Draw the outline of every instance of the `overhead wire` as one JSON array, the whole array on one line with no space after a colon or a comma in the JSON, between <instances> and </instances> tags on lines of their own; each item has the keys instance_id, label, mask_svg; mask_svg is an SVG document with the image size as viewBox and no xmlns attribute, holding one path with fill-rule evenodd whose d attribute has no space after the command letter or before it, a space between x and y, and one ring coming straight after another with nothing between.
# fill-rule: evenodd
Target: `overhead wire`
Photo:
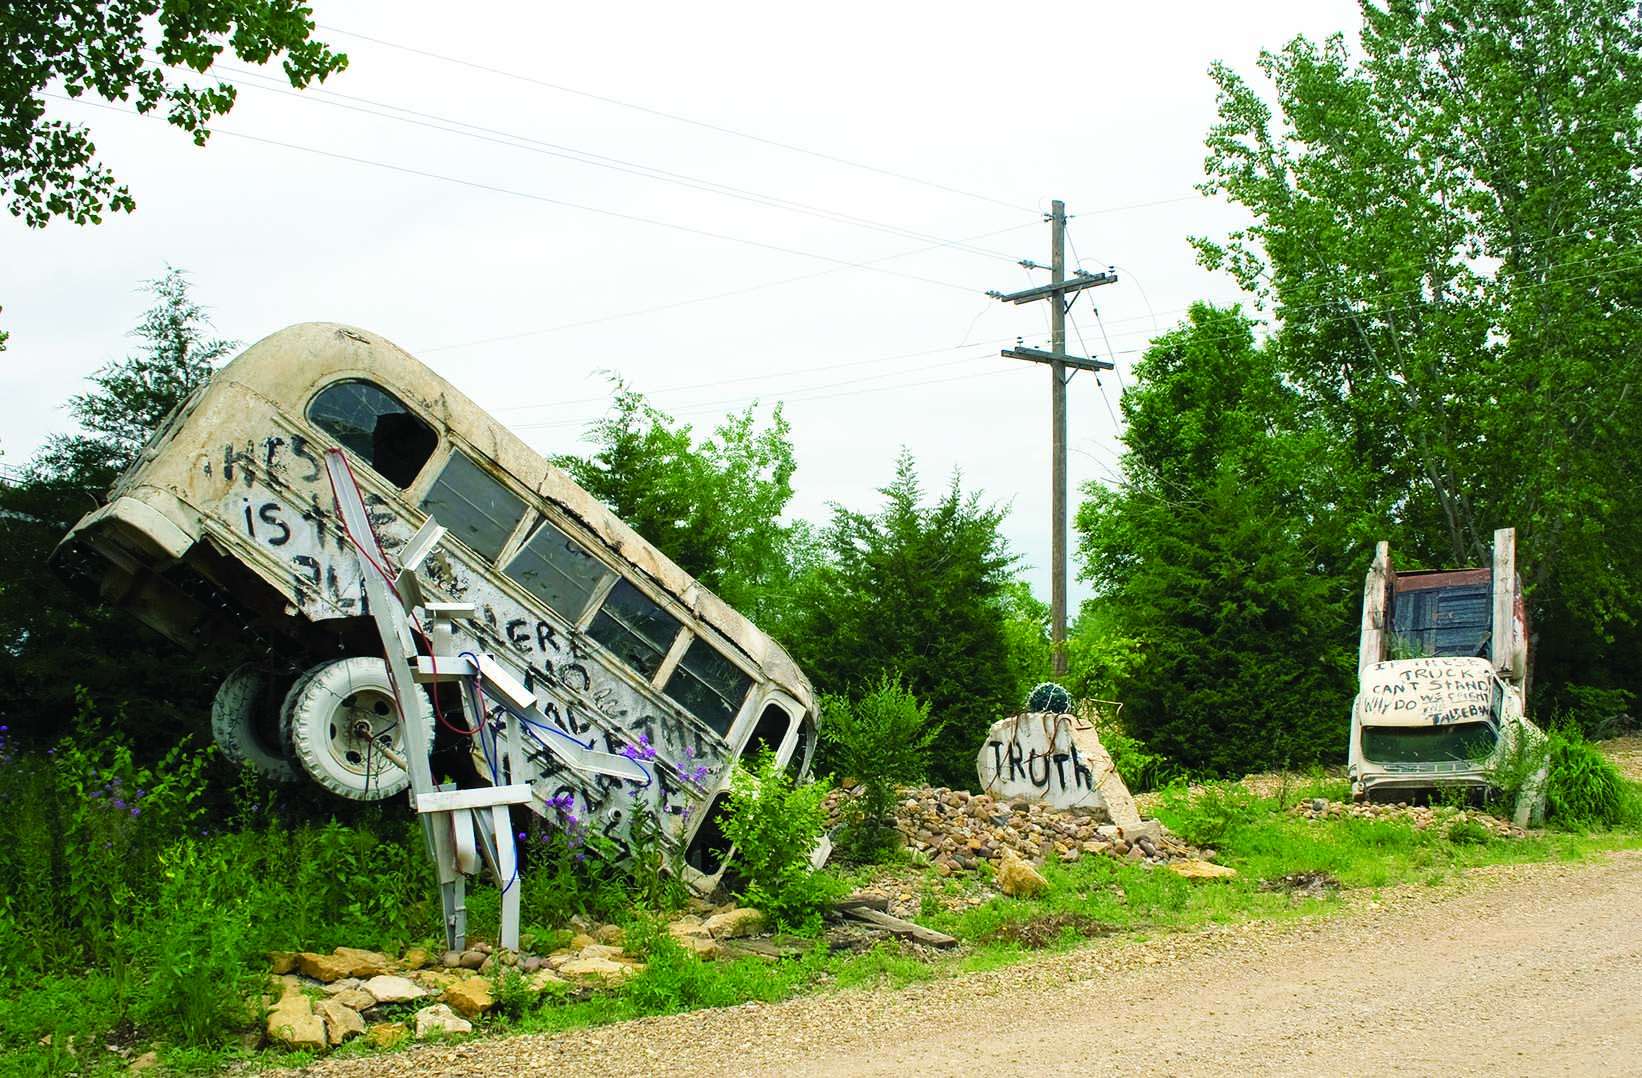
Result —
<instances>
[{"instance_id":1,"label":"overhead wire","mask_svg":"<svg viewBox=\"0 0 1642 1078\"><path fill-rule=\"evenodd\" d=\"M859 269L973 294L982 291L976 287L886 268L866 261L852 260L807 250L644 216L450 175L229 129L217 128L216 134L428 179L436 180L612 218L738 244L754 248L818 260L844 267ZM131 110L48 92L47 97L131 116L138 115Z\"/></svg>"},{"instance_id":2,"label":"overhead wire","mask_svg":"<svg viewBox=\"0 0 1642 1078\"><path fill-rule=\"evenodd\" d=\"M319 29L326 33L339 34L396 50L437 60L528 84L638 112L822 160L1014 210L1038 214L1037 208L911 175L883 167L683 115L488 65L330 25L320 25Z\"/></svg>"}]
</instances>

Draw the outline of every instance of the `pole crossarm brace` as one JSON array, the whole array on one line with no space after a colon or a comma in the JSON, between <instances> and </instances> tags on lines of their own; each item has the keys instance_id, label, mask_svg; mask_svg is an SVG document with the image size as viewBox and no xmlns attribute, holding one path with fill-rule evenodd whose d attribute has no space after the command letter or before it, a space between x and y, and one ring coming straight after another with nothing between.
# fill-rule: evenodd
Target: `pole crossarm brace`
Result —
<instances>
[{"instance_id":1,"label":"pole crossarm brace","mask_svg":"<svg viewBox=\"0 0 1642 1078\"><path fill-rule=\"evenodd\" d=\"M1005 349L1000 354L1005 357L1052 364L1059 363L1072 368L1094 372L1114 369L1115 364L1110 361L1094 358L1078 356L1021 346L1011 349Z\"/></svg>"},{"instance_id":2,"label":"pole crossarm brace","mask_svg":"<svg viewBox=\"0 0 1642 1078\"><path fill-rule=\"evenodd\" d=\"M1018 292L1005 294L997 291L988 291L987 295L1003 302L1018 304L1039 300L1052 295L1074 293L1087 288L1115 283L1119 279L1114 271L1092 274L1085 271L1076 271L1073 276L1061 282L1042 285Z\"/></svg>"}]
</instances>

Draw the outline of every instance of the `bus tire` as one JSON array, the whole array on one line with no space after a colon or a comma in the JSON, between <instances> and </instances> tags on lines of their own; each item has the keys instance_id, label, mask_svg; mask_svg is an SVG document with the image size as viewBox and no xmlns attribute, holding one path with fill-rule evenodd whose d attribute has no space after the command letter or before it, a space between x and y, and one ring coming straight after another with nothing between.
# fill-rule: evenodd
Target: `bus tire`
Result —
<instances>
[{"instance_id":1,"label":"bus tire","mask_svg":"<svg viewBox=\"0 0 1642 1078\"><path fill-rule=\"evenodd\" d=\"M278 782L294 782L301 776L284 751L285 739L277 733L279 725L276 717L269 714L269 697L273 676L249 663L236 668L225 677L213 699L211 711L211 725L213 738L225 758L233 764L248 766L267 779Z\"/></svg>"},{"instance_id":2,"label":"bus tire","mask_svg":"<svg viewBox=\"0 0 1642 1078\"><path fill-rule=\"evenodd\" d=\"M293 687L283 710L288 721L293 755L310 777L331 792L348 799L366 801L379 800L403 791L410 783L409 773L377 748L385 745L399 759L406 759L407 750L385 661L379 658L358 656L325 662L309 670ZM433 736L431 716L423 709L426 743L431 744Z\"/></svg>"}]
</instances>

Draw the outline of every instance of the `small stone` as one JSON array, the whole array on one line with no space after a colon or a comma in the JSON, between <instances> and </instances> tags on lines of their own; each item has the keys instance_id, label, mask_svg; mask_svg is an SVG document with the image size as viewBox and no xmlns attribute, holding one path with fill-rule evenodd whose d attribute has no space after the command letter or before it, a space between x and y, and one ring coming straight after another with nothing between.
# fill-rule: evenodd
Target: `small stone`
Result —
<instances>
[{"instance_id":1,"label":"small stone","mask_svg":"<svg viewBox=\"0 0 1642 1078\"><path fill-rule=\"evenodd\" d=\"M564 979L551 970L542 967L526 976L525 983L530 990L539 992L543 990L549 985L561 985L567 983Z\"/></svg>"},{"instance_id":2,"label":"small stone","mask_svg":"<svg viewBox=\"0 0 1642 1078\"><path fill-rule=\"evenodd\" d=\"M404 969L412 971L418 970L429 964L430 959L429 953L425 948L419 947L411 947L404 952L401 963Z\"/></svg>"},{"instance_id":3,"label":"small stone","mask_svg":"<svg viewBox=\"0 0 1642 1078\"><path fill-rule=\"evenodd\" d=\"M427 990L408 978L395 975L380 975L371 978L362 984L363 990L371 996L376 1003L396 1003L412 1001L429 995Z\"/></svg>"},{"instance_id":4,"label":"small stone","mask_svg":"<svg viewBox=\"0 0 1642 1078\"><path fill-rule=\"evenodd\" d=\"M568 946L574 950L579 951L584 947L597 943L598 941L586 932L579 932L571 938Z\"/></svg>"},{"instance_id":5,"label":"small stone","mask_svg":"<svg viewBox=\"0 0 1642 1078\"><path fill-rule=\"evenodd\" d=\"M328 995L334 995L340 992L360 987L363 983L358 977L349 976L323 986L322 990Z\"/></svg>"},{"instance_id":6,"label":"small stone","mask_svg":"<svg viewBox=\"0 0 1642 1078\"><path fill-rule=\"evenodd\" d=\"M471 1023L455 1014L447 1004L439 1003L421 1009L414 1015L415 1037L419 1040L434 1036L471 1033L473 1028Z\"/></svg>"},{"instance_id":7,"label":"small stone","mask_svg":"<svg viewBox=\"0 0 1642 1078\"><path fill-rule=\"evenodd\" d=\"M367 1027L365 1035L366 1041L376 1049L390 1049L402 1042L409 1034L408 1028L401 1022L386 1022Z\"/></svg>"},{"instance_id":8,"label":"small stone","mask_svg":"<svg viewBox=\"0 0 1642 1078\"><path fill-rule=\"evenodd\" d=\"M578 957L587 958L599 958L616 959L625 955L622 947L603 944L591 944L582 948Z\"/></svg>"},{"instance_id":9,"label":"small stone","mask_svg":"<svg viewBox=\"0 0 1642 1078\"><path fill-rule=\"evenodd\" d=\"M624 932L620 927L612 924L606 924L598 927L593 934L599 943L621 945L624 941Z\"/></svg>"},{"instance_id":10,"label":"small stone","mask_svg":"<svg viewBox=\"0 0 1642 1078\"><path fill-rule=\"evenodd\" d=\"M494 949L491 944L481 941L477 941L470 945L470 949L486 955L494 954Z\"/></svg>"},{"instance_id":11,"label":"small stone","mask_svg":"<svg viewBox=\"0 0 1642 1078\"><path fill-rule=\"evenodd\" d=\"M726 953L724 946L716 940L708 936L678 936L674 937L677 943L686 951L705 961L711 961L721 957Z\"/></svg>"},{"instance_id":12,"label":"small stone","mask_svg":"<svg viewBox=\"0 0 1642 1078\"><path fill-rule=\"evenodd\" d=\"M635 973L638 967L617 962L601 957L578 958L566 962L557 969L559 973L568 977L588 977L611 981L618 981Z\"/></svg>"},{"instance_id":13,"label":"small stone","mask_svg":"<svg viewBox=\"0 0 1642 1078\"><path fill-rule=\"evenodd\" d=\"M519 957L517 952L505 949L495 953L493 956L502 966L507 967L516 966L519 962Z\"/></svg>"},{"instance_id":14,"label":"small stone","mask_svg":"<svg viewBox=\"0 0 1642 1078\"><path fill-rule=\"evenodd\" d=\"M315 1010L323 1020L329 1044L334 1047L343 1043L347 1038L361 1034L365 1031L365 1022L358 1012L338 1002L334 998L320 1002Z\"/></svg>"},{"instance_id":15,"label":"small stone","mask_svg":"<svg viewBox=\"0 0 1642 1078\"><path fill-rule=\"evenodd\" d=\"M306 952L298 955L298 967L305 976L324 983L330 983L351 975L353 964L351 960L337 955L322 955Z\"/></svg>"},{"instance_id":16,"label":"small stone","mask_svg":"<svg viewBox=\"0 0 1642 1078\"><path fill-rule=\"evenodd\" d=\"M474 949L470 949L461 953L458 964L461 968L472 969L480 969L488 956L483 952Z\"/></svg>"},{"instance_id":17,"label":"small stone","mask_svg":"<svg viewBox=\"0 0 1642 1078\"><path fill-rule=\"evenodd\" d=\"M441 964L446 968L457 968L461 966L461 960L462 952L451 950L447 950L443 955L441 959Z\"/></svg>"},{"instance_id":18,"label":"small stone","mask_svg":"<svg viewBox=\"0 0 1642 1078\"><path fill-rule=\"evenodd\" d=\"M297 953L289 952L273 951L268 954L271 973L278 975L290 974L297 969L299 957Z\"/></svg>"},{"instance_id":19,"label":"small stone","mask_svg":"<svg viewBox=\"0 0 1642 1078\"><path fill-rule=\"evenodd\" d=\"M755 934L765 926L765 915L754 907L738 907L707 919L704 926L715 939L728 939L739 938Z\"/></svg>"},{"instance_id":20,"label":"small stone","mask_svg":"<svg viewBox=\"0 0 1642 1078\"><path fill-rule=\"evenodd\" d=\"M467 1018L476 1018L496 1005L490 982L483 978L470 978L446 988L443 997L444 1001Z\"/></svg>"},{"instance_id":21,"label":"small stone","mask_svg":"<svg viewBox=\"0 0 1642 1078\"><path fill-rule=\"evenodd\" d=\"M1023 860L1011 850L1006 850L997 870L997 879L1000 888L1005 894L1018 897L1035 895L1048 888L1048 882L1032 865Z\"/></svg>"},{"instance_id":22,"label":"small stone","mask_svg":"<svg viewBox=\"0 0 1642 1078\"><path fill-rule=\"evenodd\" d=\"M536 956L532 956L523 960L519 968L525 973L532 973L543 967L543 958Z\"/></svg>"},{"instance_id":23,"label":"small stone","mask_svg":"<svg viewBox=\"0 0 1642 1078\"><path fill-rule=\"evenodd\" d=\"M158 1066L159 1058L156 1050L149 1050L131 1060L126 1070L131 1073L138 1073L152 1069Z\"/></svg>"}]
</instances>

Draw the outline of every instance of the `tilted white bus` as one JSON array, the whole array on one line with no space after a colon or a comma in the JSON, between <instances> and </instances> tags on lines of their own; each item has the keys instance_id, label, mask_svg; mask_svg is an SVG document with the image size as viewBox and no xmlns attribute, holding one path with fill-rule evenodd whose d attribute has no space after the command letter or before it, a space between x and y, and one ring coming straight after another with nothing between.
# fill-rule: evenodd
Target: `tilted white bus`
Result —
<instances>
[{"instance_id":1,"label":"tilted white bus","mask_svg":"<svg viewBox=\"0 0 1642 1078\"><path fill-rule=\"evenodd\" d=\"M605 776L589 780L557 767L546 751L528 767L543 815L568 814L624 845L636 812L650 812L687 877L700 886L716 880L728 850L717 815L734 760L764 748L801 776L814 750L815 710L811 684L780 646L658 551L569 478L425 365L383 338L340 324L302 324L274 333L221 368L168 418L99 508L77 523L54 557L66 571L96 577L102 595L187 649L227 655L253 644L257 658L232 670L216 695L212 727L227 753L278 779L306 775L341 796L374 800L403 790L402 739L356 557L341 529L321 457L329 446L347 450L385 550L401 547L431 514L453 537L422 571L441 601L473 604L480 616L459 626L458 646L492 653L535 693L542 709L569 735L600 740L607 752L654 752L657 781L642 791Z\"/></svg>"}]
</instances>

